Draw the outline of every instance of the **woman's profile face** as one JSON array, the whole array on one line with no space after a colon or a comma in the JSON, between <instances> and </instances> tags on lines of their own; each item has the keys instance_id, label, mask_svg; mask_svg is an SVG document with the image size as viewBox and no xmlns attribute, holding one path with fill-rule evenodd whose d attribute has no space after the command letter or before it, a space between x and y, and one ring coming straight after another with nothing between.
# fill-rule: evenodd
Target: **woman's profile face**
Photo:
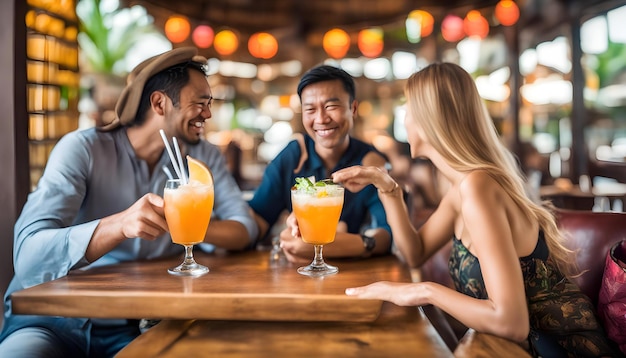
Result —
<instances>
[{"instance_id":1,"label":"woman's profile face","mask_svg":"<svg viewBox=\"0 0 626 358\"><path fill-rule=\"evenodd\" d=\"M412 158L418 157L421 152L420 148L421 149L426 142L424 133L422 129L416 120L411 112L410 107L410 103L407 103L406 108L406 113L404 122L405 128L407 134L407 138L410 148Z\"/></svg>"}]
</instances>

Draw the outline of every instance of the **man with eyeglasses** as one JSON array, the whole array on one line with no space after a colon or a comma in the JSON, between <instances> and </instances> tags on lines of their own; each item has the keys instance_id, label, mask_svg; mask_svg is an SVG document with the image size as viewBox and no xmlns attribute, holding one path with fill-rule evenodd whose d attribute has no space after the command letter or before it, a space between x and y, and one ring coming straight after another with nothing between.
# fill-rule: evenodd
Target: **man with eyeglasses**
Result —
<instances>
[{"instance_id":1,"label":"man with eyeglasses","mask_svg":"<svg viewBox=\"0 0 626 358\"><path fill-rule=\"evenodd\" d=\"M211 117L212 92L207 80L206 59L198 57L196 48L178 48L151 58L138 65L128 77L128 82L117 103L115 120L101 127L75 131L62 138L51 153L47 166L36 190L31 193L15 226L14 251L15 275L5 295L5 322L0 338L0 357L52 357L113 356L140 333L137 320L111 320L12 315L10 296L12 292L67 275L71 270L141 259L149 259L180 254L180 246L172 244L164 216L162 194L167 177L165 167L174 172L159 131L163 129L167 138L175 137L182 145L180 151L204 162L211 169L215 183L214 217L207 231L205 243L198 245L207 251L218 247L229 250L240 250L250 247L259 231L235 181L229 173L219 148L203 140L204 122Z\"/></svg>"}]
</instances>

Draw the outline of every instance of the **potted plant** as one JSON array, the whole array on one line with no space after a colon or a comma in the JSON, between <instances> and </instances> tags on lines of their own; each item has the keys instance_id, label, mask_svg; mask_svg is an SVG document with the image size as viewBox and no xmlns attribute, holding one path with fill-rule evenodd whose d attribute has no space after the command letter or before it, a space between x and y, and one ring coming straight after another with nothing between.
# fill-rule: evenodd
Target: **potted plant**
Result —
<instances>
[{"instance_id":1,"label":"potted plant","mask_svg":"<svg viewBox=\"0 0 626 358\"><path fill-rule=\"evenodd\" d=\"M132 51L144 43L153 44L155 40L160 44L151 47L156 51L171 49L171 44L154 26L152 17L148 15L146 9L138 5L131 8L120 8L118 0L79 0L76 6L76 11L79 22L78 42L80 47L81 61L81 69L88 91L96 105L96 125L102 116L113 115L113 110L118 97L125 84L125 77L129 70L132 61L138 62L155 54L148 51L140 51L143 58L137 58L137 51Z\"/></svg>"}]
</instances>

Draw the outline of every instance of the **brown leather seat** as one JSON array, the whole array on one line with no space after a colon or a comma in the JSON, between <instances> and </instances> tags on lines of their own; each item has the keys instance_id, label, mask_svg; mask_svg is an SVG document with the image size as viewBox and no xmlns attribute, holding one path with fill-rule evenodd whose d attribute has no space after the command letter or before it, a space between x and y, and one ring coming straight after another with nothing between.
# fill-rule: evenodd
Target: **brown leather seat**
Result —
<instances>
[{"instance_id":1,"label":"brown leather seat","mask_svg":"<svg viewBox=\"0 0 626 358\"><path fill-rule=\"evenodd\" d=\"M574 279L580 288L596 306L604 268L606 255L612 245L621 240L626 238L626 213L600 212L569 210L558 209L556 213L559 226L565 235L565 246L572 250L577 250L576 261L578 268L582 274Z\"/></svg>"}]
</instances>

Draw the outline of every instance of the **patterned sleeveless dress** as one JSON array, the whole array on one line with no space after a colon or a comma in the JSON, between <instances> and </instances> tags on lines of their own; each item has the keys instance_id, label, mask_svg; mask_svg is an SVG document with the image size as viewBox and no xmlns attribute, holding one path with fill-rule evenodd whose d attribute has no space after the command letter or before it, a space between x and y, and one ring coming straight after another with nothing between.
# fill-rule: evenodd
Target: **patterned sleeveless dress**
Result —
<instances>
[{"instance_id":1,"label":"patterned sleeveless dress","mask_svg":"<svg viewBox=\"0 0 626 358\"><path fill-rule=\"evenodd\" d=\"M596 316L595 310L589 298L580 291L576 285L563 276L549 257L549 251L542 233L541 233L536 247L531 255L519 258L524 278L525 288L530 318L530 331L527 348L530 354L537 357L597 357L606 356L611 357L620 356L612 346ZM453 236L453 244L449 261L449 269L457 291L479 299L487 299L487 294L478 259L469 252L459 239Z\"/></svg>"}]
</instances>

